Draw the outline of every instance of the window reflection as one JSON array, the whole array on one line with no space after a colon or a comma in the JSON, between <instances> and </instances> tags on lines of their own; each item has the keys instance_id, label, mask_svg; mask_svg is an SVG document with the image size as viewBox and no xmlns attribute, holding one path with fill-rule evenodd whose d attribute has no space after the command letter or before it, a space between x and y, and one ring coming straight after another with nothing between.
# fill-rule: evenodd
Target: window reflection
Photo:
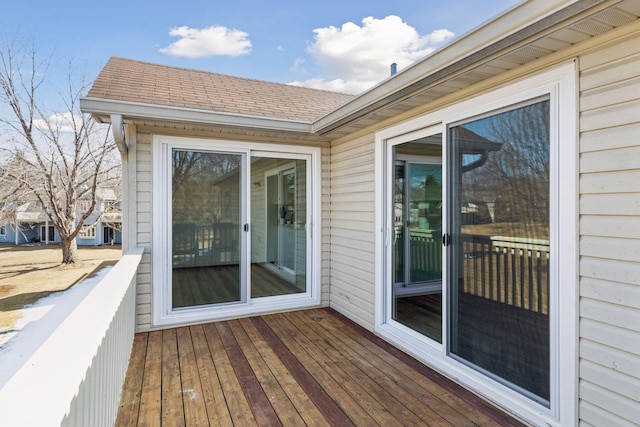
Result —
<instances>
[{"instance_id":1,"label":"window reflection","mask_svg":"<svg viewBox=\"0 0 640 427\"><path fill-rule=\"evenodd\" d=\"M549 309L548 304L549 283L548 272L549 265L550 141L549 100L544 100L452 127L449 131L453 152L451 168L452 194L452 256L450 352L465 361L480 368L501 381L548 406L550 393Z\"/></svg>"},{"instance_id":2,"label":"window reflection","mask_svg":"<svg viewBox=\"0 0 640 427\"><path fill-rule=\"evenodd\" d=\"M442 134L437 134L428 137L393 146L394 169L393 198L394 238L393 243L393 260L394 282L392 287L394 308L393 319L414 330L438 342L442 342L442 247L441 243L443 206L442 201Z\"/></svg>"},{"instance_id":3,"label":"window reflection","mask_svg":"<svg viewBox=\"0 0 640 427\"><path fill-rule=\"evenodd\" d=\"M172 282L173 308L240 301L242 298L240 284L240 211L241 207L240 186L241 156L236 154L214 153L174 150L172 154Z\"/></svg>"}]
</instances>

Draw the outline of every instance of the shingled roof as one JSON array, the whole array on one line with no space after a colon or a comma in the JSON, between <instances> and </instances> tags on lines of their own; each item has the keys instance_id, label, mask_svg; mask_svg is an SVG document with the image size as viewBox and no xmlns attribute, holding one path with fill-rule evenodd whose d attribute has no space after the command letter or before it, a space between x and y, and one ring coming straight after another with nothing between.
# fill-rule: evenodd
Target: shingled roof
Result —
<instances>
[{"instance_id":1,"label":"shingled roof","mask_svg":"<svg viewBox=\"0 0 640 427\"><path fill-rule=\"evenodd\" d=\"M185 108L198 110L310 122L314 121L354 98L352 95L230 76L208 72L143 62L115 57L111 57L99 75L88 93L86 98L92 98Z\"/></svg>"}]
</instances>

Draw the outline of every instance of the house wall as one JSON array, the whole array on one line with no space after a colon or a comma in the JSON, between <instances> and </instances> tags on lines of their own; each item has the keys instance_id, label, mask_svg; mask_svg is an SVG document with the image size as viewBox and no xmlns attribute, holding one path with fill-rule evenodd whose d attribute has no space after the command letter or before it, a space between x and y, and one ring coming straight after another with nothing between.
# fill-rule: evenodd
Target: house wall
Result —
<instances>
[{"instance_id":1,"label":"house wall","mask_svg":"<svg viewBox=\"0 0 640 427\"><path fill-rule=\"evenodd\" d=\"M562 286L575 286L580 295L579 348L579 419L587 425L635 425L640 418L640 187L640 53L640 23L635 23L508 73L501 77L461 91L455 98L463 99L516 79L577 58L579 64L580 112L579 129L580 213L579 282ZM425 105L394 120L381 123L358 134L335 141L331 148L331 237L330 306L370 330L374 329L374 178L374 139L376 131L453 103L437 100L437 107Z\"/></svg>"},{"instance_id":2,"label":"house wall","mask_svg":"<svg viewBox=\"0 0 640 427\"><path fill-rule=\"evenodd\" d=\"M135 174L136 184L136 245L146 249L138 269L137 281L136 312L136 328L138 332L147 331L152 329L152 229L152 156L153 128L138 128L137 132L135 160L137 173ZM322 149L321 157L322 165L322 211L323 219L322 223L321 286L321 303L326 307L329 303L330 238L330 223L329 190L330 186L329 169L330 152L328 146ZM200 131L187 131L181 130L180 136L191 136L201 138L221 138L221 135L213 135ZM163 134L175 134L175 131L163 129ZM223 136L224 139L231 139L233 136ZM278 143L287 143L280 141L274 141Z\"/></svg>"},{"instance_id":3,"label":"house wall","mask_svg":"<svg viewBox=\"0 0 640 427\"><path fill-rule=\"evenodd\" d=\"M93 246L106 244L110 244L110 241L105 241L104 236L104 230L105 226L103 222L99 220L94 225L96 228L96 233L94 238L83 238L79 236L76 238L77 246ZM117 230L114 230L114 235L113 244L121 244L122 240L121 231ZM56 242L60 242L59 236L56 230Z\"/></svg>"},{"instance_id":4,"label":"house wall","mask_svg":"<svg viewBox=\"0 0 640 427\"><path fill-rule=\"evenodd\" d=\"M36 228L32 228L26 225L22 225L21 229L18 232L18 244L31 243L32 239L35 239L36 233ZM16 242L16 232L12 226L7 224L5 225L6 229L5 235L0 235L0 243L15 244Z\"/></svg>"},{"instance_id":5,"label":"house wall","mask_svg":"<svg viewBox=\"0 0 640 427\"><path fill-rule=\"evenodd\" d=\"M369 132L361 136L334 144L331 148L331 249L330 300L331 306L370 330L374 328L374 264L375 240L374 217L375 208L374 201L374 132Z\"/></svg>"},{"instance_id":6,"label":"house wall","mask_svg":"<svg viewBox=\"0 0 640 427\"><path fill-rule=\"evenodd\" d=\"M135 184L136 192L136 245L145 249L137 274L136 305L136 332L151 330L152 310L151 304L152 298L151 252L152 247L152 135L148 133L137 133L135 158L136 164Z\"/></svg>"},{"instance_id":7,"label":"house wall","mask_svg":"<svg viewBox=\"0 0 640 427\"><path fill-rule=\"evenodd\" d=\"M640 422L640 49L640 31L630 37L609 43L596 51L581 56L580 61L580 258L580 419L592 425L624 425Z\"/></svg>"},{"instance_id":8,"label":"house wall","mask_svg":"<svg viewBox=\"0 0 640 427\"><path fill-rule=\"evenodd\" d=\"M91 238L84 238L77 235L76 240L78 246L94 246L98 245L102 243L102 227L100 221L93 225L95 226L95 237ZM58 237L56 234L56 238Z\"/></svg>"}]
</instances>

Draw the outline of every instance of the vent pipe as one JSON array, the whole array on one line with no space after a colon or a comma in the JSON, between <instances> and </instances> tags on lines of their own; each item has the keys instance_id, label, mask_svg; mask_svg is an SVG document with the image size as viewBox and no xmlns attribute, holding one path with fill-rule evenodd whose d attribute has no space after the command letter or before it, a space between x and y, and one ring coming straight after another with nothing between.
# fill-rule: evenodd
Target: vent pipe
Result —
<instances>
[{"instance_id":1,"label":"vent pipe","mask_svg":"<svg viewBox=\"0 0 640 427\"><path fill-rule=\"evenodd\" d=\"M396 63L392 63L390 66L390 75L392 76L396 74L397 72L397 65Z\"/></svg>"}]
</instances>

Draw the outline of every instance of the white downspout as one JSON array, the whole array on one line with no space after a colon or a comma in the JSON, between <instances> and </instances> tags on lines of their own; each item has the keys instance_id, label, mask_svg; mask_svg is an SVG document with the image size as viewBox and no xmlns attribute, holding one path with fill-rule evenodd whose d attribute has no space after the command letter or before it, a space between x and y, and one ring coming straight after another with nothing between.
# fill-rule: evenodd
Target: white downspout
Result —
<instances>
[{"instance_id":1,"label":"white downspout","mask_svg":"<svg viewBox=\"0 0 640 427\"><path fill-rule=\"evenodd\" d=\"M124 125L122 115L113 113L110 117L114 140L121 154L122 162L122 225L121 230L122 250L125 254L131 246L135 246L136 242L135 221L136 223L135 184L136 152L136 130L134 124L130 124Z\"/></svg>"},{"instance_id":2,"label":"white downspout","mask_svg":"<svg viewBox=\"0 0 640 427\"><path fill-rule=\"evenodd\" d=\"M110 116L111 120L111 124L114 140L119 150L124 157L128 151L127 142L126 142L122 115L118 114L113 114Z\"/></svg>"}]
</instances>

